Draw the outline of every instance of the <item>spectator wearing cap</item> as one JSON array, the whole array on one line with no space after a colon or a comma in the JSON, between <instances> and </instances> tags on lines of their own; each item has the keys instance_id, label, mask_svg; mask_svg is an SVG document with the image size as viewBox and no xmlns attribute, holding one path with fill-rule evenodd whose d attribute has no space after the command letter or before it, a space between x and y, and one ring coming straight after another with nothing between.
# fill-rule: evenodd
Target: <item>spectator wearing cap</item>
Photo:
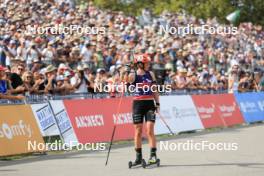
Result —
<instances>
[{"instance_id":1,"label":"spectator wearing cap","mask_svg":"<svg viewBox=\"0 0 264 176\"><path fill-rule=\"evenodd\" d=\"M84 70L82 66L79 65L77 68L75 76L72 77L70 81L72 86L75 88L75 92L73 93L88 93L88 89L91 85L87 78L85 76Z\"/></svg>"},{"instance_id":2,"label":"spectator wearing cap","mask_svg":"<svg viewBox=\"0 0 264 176\"><path fill-rule=\"evenodd\" d=\"M27 50L27 58L26 62L28 69L31 69L32 67L33 61L35 58L39 58L41 54L36 46L36 43L35 42L31 42L29 48Z\"/></svg>"},{"instance_id":3,"label":"spectator wearing cap","mask_svg":"<svg viewBox=\"0 0 264 176\"><path fill-rule=\"evenodd\" d=\"M107 78L108 80L107 75L105 70L106 69L100 68L96 70L98 71L97 72L96 77L94 81L95 85L95 87L99 87L102 86L102 87L106 85L107 83Z\"/></svg>"},{"instance_id":4,"label":"spectator wearing cap","mask_svg":"<svg viewBox=\"0 0 264 176\"><path fill-rule=\"evenodd\" d=\"M175 80L176 84L176 88L182 90L186 88L187 88L187 82L186 78L187 70L184 68L180 68L178 71L177 77L176 75L174 82Z\"/></svg>"},{"instance_id":5,"label":"spectator wearing cap","mask_svg":"<svg viewBox=\"0 0 264 176\"><path fill-rule=\"evenodd\" d=\"M63 63L61 63L58 68L57 75L58 76L62 75L63 77L65 72L66 71L68 70L68 67Z\"/></svg>"},{"instance_id":6,"label":"spectator wearing cap","mask_svg":"<svg viewBox=\"0 0 264 176\"><path fill-rule=\"evenodd\" d=\"M49 65L46 69L45 73L46 77L46 78L44 82L45 88L45 93L55 94L58 90L57 88L56 77L56 70L57 68L52 65Z\"/></svg>"},{"instance_id":7,"label":"spectator wearing cap","mask_svg":"<svg viewBox=\"0 0 264 176\"><path fill-rule=\"evenodd\" d=\"M38 58L35 58L34 57L32 66L31 70L34 74L34 72L39 72L40 70L44 65Z\"/></svg>"},{"instance_id":8,"label":"spectator wearing cap","mask_svg":"<svg viewBox=\"0 0 264 176\"><path fill-rule=\"evenodd\" d=\"M48 65L52 64L56 56L56 51L54 47L53 49L53 42L49 42L47 45L46 49L45 47L44 49L41 54L42 54L42 61L44 64Z\"/></svg>"},{"instance_id":9,"label":"spectator wearing cap","mask_svg":"<svg viewBox=\"0 0 264 176\"><path fill-rule=\"evenodd\" d=\"M56 77L57 88L61 91L58 92L58 94L65 95L64 86L63 88L64 84L64 76L62 75L60 75Z\"/></svg>"},{"instance_id":10,"label":"spectator wearing cap","mask_svg":"<svg viewBox=\"0 0 264 176\"><path fill-rule=\"evenodd\" d=\"M64 79L63 88L62 86L63 90L60 91L64 91L65 94L70 94L75 92L75 87L72 85L71 84L72 73L69 71L65 71L64 75Z\"/></svg>"}]
</instances>

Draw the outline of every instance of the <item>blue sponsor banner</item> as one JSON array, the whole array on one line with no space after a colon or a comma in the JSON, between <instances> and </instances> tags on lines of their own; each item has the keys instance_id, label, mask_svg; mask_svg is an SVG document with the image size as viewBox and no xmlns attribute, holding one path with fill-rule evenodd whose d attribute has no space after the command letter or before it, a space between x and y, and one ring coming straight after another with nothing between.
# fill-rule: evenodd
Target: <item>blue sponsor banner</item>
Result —
<instances>
[{"instance_id":1,"label":"blue sponsor banner","mask_svg":"<svg viewBox=\"0 0 264 176\"><path fill-rule=\"evenodd\" d=\"M66 132L72 128L71 125L69 118L65 110L64 110L60 111L60 112L56 114L57 124L58 122L58 127L59 127L62 134L66 133Z\"/></svg>"},{"instance_id":2,"label":"blue sponsor banner","mask_svg":"<svg viewBox=\"0 0 264 176\"><path fill-rule=\"evenodd\" d=\"M262 92L252 92L250 93L236 93L234 94L237 102L240 108L241 113L242 113L244 118L247 123L250 123L264 120L264 93Z\"/></svg>"},{"instance_id":3,"label":"blue sponsor banner","mask_svg":"<svg viewBox=\"0 0 264 176\"><path fill-rule=\"evenodd\" d=\"M49 105L47 105L41 108L36 111L37 117L39 121L41 127L43 131L47 130L49 128L54 125L55 125L55 120L51 109Z\"/></svg>"}]
</instances>

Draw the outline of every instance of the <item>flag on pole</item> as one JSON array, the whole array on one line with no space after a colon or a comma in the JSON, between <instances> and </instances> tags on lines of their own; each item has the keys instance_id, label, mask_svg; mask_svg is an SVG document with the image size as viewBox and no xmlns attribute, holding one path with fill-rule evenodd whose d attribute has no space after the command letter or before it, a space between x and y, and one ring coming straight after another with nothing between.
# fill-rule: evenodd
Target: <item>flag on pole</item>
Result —
<instances>
[{"instance_id":1,"label":"flag on pole","mask_svg":"<svg viewBox=\"0 0 264 176\"><path fill-rule=\"evenodd\" d=\"M226 15L226 19L232 23L234 23L239 19L240 15L240 10L237 10L233 12L227 16Z\"/></svg>"}]
</instances>

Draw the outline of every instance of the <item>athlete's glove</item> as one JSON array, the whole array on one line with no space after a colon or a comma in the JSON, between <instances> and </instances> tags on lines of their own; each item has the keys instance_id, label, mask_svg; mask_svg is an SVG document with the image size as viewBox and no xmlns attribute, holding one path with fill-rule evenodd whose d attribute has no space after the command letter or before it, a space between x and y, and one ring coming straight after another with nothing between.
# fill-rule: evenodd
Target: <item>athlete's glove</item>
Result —
<instances>
[{"instance_id":1,"label":"athlete's glove","mask_svg":"<svg viewBox=\"0 0 264 176\"><path fill-rule=\"evenodd\" d=\"M160 110L160 103L156 102L155 109L158 114Z\"/></svg>"}]
</instances>

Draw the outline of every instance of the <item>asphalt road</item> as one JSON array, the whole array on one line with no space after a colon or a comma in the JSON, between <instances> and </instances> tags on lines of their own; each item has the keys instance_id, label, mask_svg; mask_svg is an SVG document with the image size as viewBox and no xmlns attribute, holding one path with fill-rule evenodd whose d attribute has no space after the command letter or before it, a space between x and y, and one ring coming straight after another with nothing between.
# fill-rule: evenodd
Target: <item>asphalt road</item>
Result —
<instances>
[{"instance_id":1,"label":"asphalt road","mask_svg":"<svg viewBox=\"0 0 264 176\"><path fill-rule=\"evenodd\" d=\"M158 145L158 155L161 160L161 167L150 167L146 169L140 168L128 169L128 160L135 160L135 154L132 145L120 147L114 147L111 153L108 166L104 166L106 155L106 151L102 152L79 152L41 156L12 161L0 161L0 175L7 176L78 176L86 175L87 176L147 176L221 176L264 176L264 124L242 127L210 132L177 136L167 139L163 139ZM148 144L144 144L143 149L144 158L148 158L149 154ZM194 146L201 146L202 143L207 144L202 152L200 147L194 148ZM211 151L208 146L212 149L217 145L223 146L217 150ZM192 144L193 149L189 146L189 152L187 144ZM170 148L165 149L166 143ZM161 149L160 143L164 144ZM224 145L224 150L222 150Z\"/></svg>"}]
</instances>

